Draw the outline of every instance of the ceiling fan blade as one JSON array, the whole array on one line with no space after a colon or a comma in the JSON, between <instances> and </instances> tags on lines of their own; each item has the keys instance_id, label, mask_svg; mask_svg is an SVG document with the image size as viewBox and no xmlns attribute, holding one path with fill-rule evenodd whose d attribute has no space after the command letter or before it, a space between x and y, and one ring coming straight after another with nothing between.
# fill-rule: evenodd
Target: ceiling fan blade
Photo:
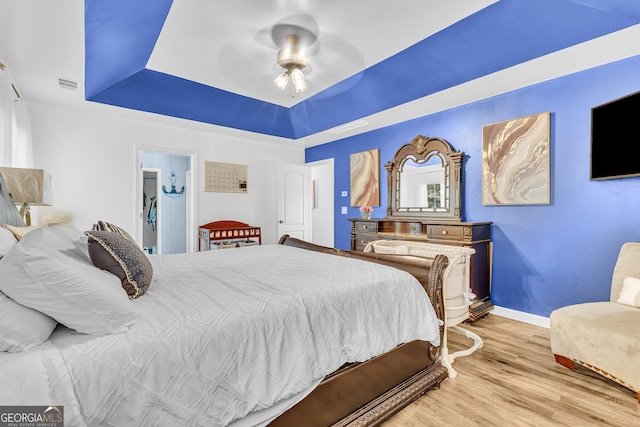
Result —
<instances>
[{"instance_id":1,"label":"ceiling fan blade","mask_svg":"<svg viewBox=\"0 0 640 427\"><path fill-rule=\"evenodd\" d=\"M222 75L231 83L235 86L239 93L247 93L247 86L253 86L254 83L262 85L271 83L277 74L274 50L255 43L250 37L243 39L236 39L224 44L220 50L218 58L218 65ZM247 64L254 64L248 67Z\"/></svg>"},{"instance_id":2,"label":"ceiling fan blade","mask_svg":"<svg viewBox=\"0 0 640 427\"><path fill-rule=\"evenodd\" d=\"M365 62L364 58L358 49L347 41L339 37L324 32L319 39L317 51L310 60L315 73L325 73L329 75L333 74L345 76L350 76L363 70Z\"/></svg>"},{"instance_id":3,"label":"ceiling fan blade","mask_svg":"<svg viewBox=\"0 0 640 427\"><path fill-rule=\"evenodd\" d=\"M271 33L272 27L270 26L261 29L256 33L255 37L255 41L259 44L270 49L276 50L279 48L273 40Z\"/></svg>"}]
</instances>

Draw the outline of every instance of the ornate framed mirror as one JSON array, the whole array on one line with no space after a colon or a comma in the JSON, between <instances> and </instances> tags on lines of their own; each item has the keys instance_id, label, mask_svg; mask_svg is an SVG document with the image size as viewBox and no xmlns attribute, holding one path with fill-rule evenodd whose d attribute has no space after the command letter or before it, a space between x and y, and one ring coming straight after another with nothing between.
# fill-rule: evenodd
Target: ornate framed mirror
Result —
<instances>
[{"instance_id":1,"label":"ornate framed mirror","mask_svg":"<svg viewBox=\"0 0 640 427\"><path fill-rule=\"evenodd\" d=\"M396 153L392 161L384 164L387 171L388 199L387 217L456 221L461 221L461 170L463 153L455 150L446 140L439 138L432 138L418 135L409 143L402 146Z\"/></svg>"}]
</instances>

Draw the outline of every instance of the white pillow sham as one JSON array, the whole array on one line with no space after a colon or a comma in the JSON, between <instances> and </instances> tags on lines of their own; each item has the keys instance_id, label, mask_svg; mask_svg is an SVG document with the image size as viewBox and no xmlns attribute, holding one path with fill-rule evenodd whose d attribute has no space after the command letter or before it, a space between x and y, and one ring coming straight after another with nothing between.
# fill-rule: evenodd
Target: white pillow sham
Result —
<instances>
[{"instance_id":1,"label":"white pillow sham","mask_svg":"<svg viewBox=\"0 0 640 427\"><path fill-rule=\"evenodd\" d=\"M8 297L4 293L0 292L0 352L20 352L28 350L42 343L47 340L57 324L55 320L37 311L19 304Z\"/></svg>"},{"instance_id":2,"label":"white pillow sham","mask_svg":"<svg viewBox=\"0 0 640 427\"><path fill-rule=\"evenodd\" d=\"M121 333L125 331L137 320L138 316L126 294L122 292L120 280L116 276L95 267L90 261L84 234L69 225L59 225L40 228L29 233L0 260L0 290L17 302L47 315L68 327L80 332L92 334Z\"/></svg>"},{"instance_id":3,"label":"white pillow sham","mask_svg":"<svg viewBox=\"0 0 640 427\"><path fill-rule=\"evenodd\" d=\"M640 278L628 277L623 281L623 286L617 300L618 303L635 307L640 307Z\"/></svg>"},{"instance_id":4,"label":"white pillow sham","mask_svg":"<svg viewBox=\"0 0 640 427\"><path fill-rule=\"evenodd\" d=\"M0 227L0 258L2 258L13 246L17 241L17 240L11 231L4 227Z\"/></svg>"}]
</instances>

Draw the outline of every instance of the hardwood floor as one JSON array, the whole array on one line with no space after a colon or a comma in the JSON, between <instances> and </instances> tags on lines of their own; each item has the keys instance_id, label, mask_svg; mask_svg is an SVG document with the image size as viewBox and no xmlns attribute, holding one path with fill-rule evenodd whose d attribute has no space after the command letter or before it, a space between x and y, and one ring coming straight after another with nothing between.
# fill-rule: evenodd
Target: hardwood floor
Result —
<instances>
[{"instance_id":1,"label":"hardwood floor","mask_svg":"<svg viewBox=\"0 0 640 427\"><path fill-rule=\"evenodd\" d=\"M635 393L580 366L572 371L556 363L550 349L549 330L544 328L489 314L472 325L462 325L483 337L484 345L473 354L456 359L453 365L459 373L455 379L446 378L438 390L432 390L405 408L382 425L386 427L465 426L640 426L640 408ZM462 334L450 329L449 344L450 352L469 347L471 341Z\"/></svg>"}]
</instances>

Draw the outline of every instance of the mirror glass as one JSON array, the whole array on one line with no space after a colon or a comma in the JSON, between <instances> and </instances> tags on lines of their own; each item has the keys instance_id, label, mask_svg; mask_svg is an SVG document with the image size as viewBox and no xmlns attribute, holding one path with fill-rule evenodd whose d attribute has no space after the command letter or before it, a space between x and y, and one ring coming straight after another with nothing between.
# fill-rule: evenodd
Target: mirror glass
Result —
<instances>
[{"instance_id":1,"label":"mirror glass","mask_svg":"<svg viewBox=\"0 0 640 427\"><path fill-rule=\"evenodd\" d=\"M404 209L408 211L437 211L444 212L447 210L448 186L445 177L445 166L442 159L439 156L435 155L422 164L411 158L406 159L403 165L398 170L398 181L400 188L399 200L400 202L399 209Z\"/></svg>"},{"instance_id":2,"label":"mirror glass","mask_svg":"<svg viewBox=\"0 0 640 427\"><path fill-rule=\"evenodd\" d=\"M461 206L460 191L462 153L454 150L448 142L439 138L430 138L419 135L408 144L403 145L397 152L393 160L384 165L388 172L388 202L387 217L425 218L436 220L451 220L460 221Z\"/></svg>"}]
</instances>

